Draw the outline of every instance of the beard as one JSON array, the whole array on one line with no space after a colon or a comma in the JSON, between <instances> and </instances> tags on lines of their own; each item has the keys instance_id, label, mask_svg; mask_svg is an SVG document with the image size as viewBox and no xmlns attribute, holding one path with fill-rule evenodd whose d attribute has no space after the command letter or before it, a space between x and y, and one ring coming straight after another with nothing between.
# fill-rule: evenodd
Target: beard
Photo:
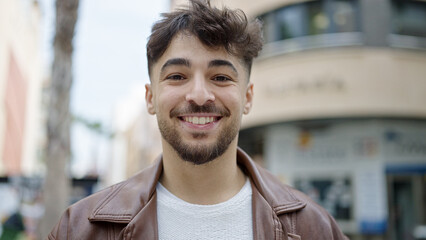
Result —
<instances>
[{"instance_id":1,"label":"beard","mask_svg":"<svg viewBox=\"0 0 426 240\"><path fill-rule=\"evenodd\" d=\"M190 162L196 165L199 165L207 163L221 156L228 148L231 143L236 137L238 135L240 119L238 118L231 119L231 121L220 130L217 138L214 143L208 144L197 143L193 144L185 143L179 133L176 127L166 121L168 120L158 118L158 124L162 136L173 148L184 161ZM214 113L222 115L221 121L222 120L231 116L230 111L224 108L218 108L212 103L208 103L202 106L197 105L191 102L188 107L181 109L173 109L170 113L170 118L174 118L182 114L195 113ZM208 135L205 133L195 133L191 135L195 139L202 139Z\"/></svg>"}]
</instances>

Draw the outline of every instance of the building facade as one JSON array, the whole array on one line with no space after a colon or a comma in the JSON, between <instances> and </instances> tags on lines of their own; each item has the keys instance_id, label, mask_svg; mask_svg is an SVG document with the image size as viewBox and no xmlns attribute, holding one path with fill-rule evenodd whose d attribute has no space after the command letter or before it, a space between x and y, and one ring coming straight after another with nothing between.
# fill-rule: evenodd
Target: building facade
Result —
<instances>
[{"instance_id":1,"label":"building facade","mask_svg":"<svg viewBox=\"0 0 426 240\"><path fill-rule=\"evenodd\" d=\"M109 165L111 166L107 171L104 180L106 186L122 181L132 176L153 163L156 158L161 154L161 137L155 116L150 115L146 110L144 97L145 95L145 86L142 84L133 88L126 97L122 99L116 106L114 110L113 119L114 137L111 146L112 151L111 158Z\"/></svg>"},{"instance_id":2,"label":"building facade","mask_svg":"<svg viewBox=\"0 0 426 240\"><path fill-rule=\"evenodd\" d=\"M251 113L244 118L239 142L241 147L285 182L305 192L321 204L335 217L345 233L353 239L420 239L422 226L426 224L426 1L414 0L268 0L258 1L236 0L211 0L215 5L241 9L251 17L257 17L263 22L265 45L252 70L251 80L254 84L254 105ZM173 7L188 3L183 0L171 1Z\"/></svg>"},{"instance_id":3,"label":"building facade","mask_svg":"<svg viewBox=\"0 0 426 240\"><path fill-rule=\"evenodd\" d=\"M31 174L36 167L37 146L40 134L39 130L41 122L40 117L40 110L42 82L43 78L42 73L41 48L41 33L40 29L41 19L40 11L37 1L21 0L8 0L0 2L0 114L0 176L8 175Z\"/></svg>"},{"instance_id":4,"label":"building facade","mask_svg":"<svg viewBox=\"0 0 426 240\"><path fill-rule=\"evenodd\" d=\"M38 2L33 0L1 0L0 5L0 197L0 219L4 220L0 224L0 235L5 232L5 228L1 226L8 217L19 212L25 217L28 236L35 236L35 220L41 216L42 211L38 204L39 192L42 182L40 176L42 169L40 155L42 130L41 101L43 78L43 68L41 52L41 15Z\"/></svg>"}]
</instances>

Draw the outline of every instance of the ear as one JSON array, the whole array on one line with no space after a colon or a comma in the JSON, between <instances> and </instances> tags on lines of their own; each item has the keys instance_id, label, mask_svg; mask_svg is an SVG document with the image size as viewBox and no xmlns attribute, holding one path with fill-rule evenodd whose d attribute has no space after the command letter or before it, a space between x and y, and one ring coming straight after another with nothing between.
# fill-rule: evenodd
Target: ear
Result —
<instances>
[{"instance_id":1,"label":"ear","mask_svg":"<svg viewBox=\"0 0 426 240\"><path fill-rule=\"evenodd\" d=\"M252 107L253 99L253 83L249 82L247 86L247 87L245 95L245 102L243 114L248 114L250 111Z\"/></svg>"},{"instance_id":2,"label":"ear","mask_svg":"<svg viewBox=\"0 0 426 240\"><path fill-rule=\"evenodd\" d=\"M155 115L156 111L155 110L154 95L153 97L152 85L150 84L146 84L145 87L146 90L145 97L147 108L148 113Z\"/></svg>"}]
</instances>

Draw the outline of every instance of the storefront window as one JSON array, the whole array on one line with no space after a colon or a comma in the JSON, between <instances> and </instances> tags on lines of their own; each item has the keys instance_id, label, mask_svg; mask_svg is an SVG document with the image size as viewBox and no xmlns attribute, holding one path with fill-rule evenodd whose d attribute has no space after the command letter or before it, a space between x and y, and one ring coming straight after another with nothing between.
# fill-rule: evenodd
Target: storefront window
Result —
<instances>
[{"instance_id":1,"label":"storefront window","mask_svg":"<svg viewBox=\"0 0 426 240\"><path fill-rule=\"evenodd\" d=\"M348 221L352 219L353 203L353 191L351 182L349 178L328 178L324 179L296 179L294 186L301 191L308 195L309 197L322 206L337 220L344 220Z\"/></svg>"}]
</instances>

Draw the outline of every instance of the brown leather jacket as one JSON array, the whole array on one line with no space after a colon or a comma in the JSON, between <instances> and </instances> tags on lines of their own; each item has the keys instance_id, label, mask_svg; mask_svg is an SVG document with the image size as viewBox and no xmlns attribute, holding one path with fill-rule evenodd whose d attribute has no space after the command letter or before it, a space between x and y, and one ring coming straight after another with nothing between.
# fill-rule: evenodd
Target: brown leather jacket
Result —
<instances>
[{"instance_id":1,"label":"brown leather jacket","mask_svg":"<svg viewBox=\"0 0 426 240\"><path fill-rule=\"evenodd\" d=\"M69 207L63 215L48 237L49 240L65 240L100 239L104 240L121 239L158 239L156 207L156 184L162 172L162 162L160 156L155 164L131 178L92 195ZM255 165L245 153L239 149L237 155L238 163L245 173L250 178L252 186L253 225L254 239L259 240L301 240L334 240L347 239L339 229L334 220L325 210L314 203L305 195L283 184L269 172Z\"/></svg>"}]
</instances>

